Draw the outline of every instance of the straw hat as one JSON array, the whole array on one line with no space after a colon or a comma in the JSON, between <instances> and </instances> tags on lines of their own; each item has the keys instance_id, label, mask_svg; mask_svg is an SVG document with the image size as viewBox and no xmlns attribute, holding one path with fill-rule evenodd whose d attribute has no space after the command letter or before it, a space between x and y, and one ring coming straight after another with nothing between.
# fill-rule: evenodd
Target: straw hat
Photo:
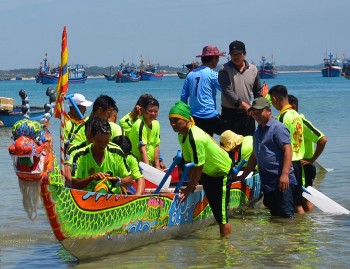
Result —
<instances>
[{"instance_id":1,"label":"straw hat","mask_svg":"<svg viewBox=\"0 0 350 269\"><path fill-rule=\"evenodd\" d=\"M238 146L242 144L244 137L241 135L239 135L229 130L223 132L220 137L220 146L226 151L231 151Z\"/></svg>"}]
</instances>

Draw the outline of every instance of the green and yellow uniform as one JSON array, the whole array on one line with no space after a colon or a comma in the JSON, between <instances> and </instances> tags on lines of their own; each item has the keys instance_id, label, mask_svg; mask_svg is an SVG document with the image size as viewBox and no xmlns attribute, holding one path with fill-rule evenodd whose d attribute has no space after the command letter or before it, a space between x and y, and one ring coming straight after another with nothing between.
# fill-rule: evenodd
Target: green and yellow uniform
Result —
<instances>
[{"instance_id":1,"label":"green and yellow uniform","mask_svg":"<svg viewBox=\"0 0 350 269\"><path fill-rule=\"evenodd\" d=\"M134 154L138 161L141 161L141 155L139 147L146 146L146 150L150 165L154 166L154 160L155 150L160 144L160 125L158 120L153 120L151 127L147 126L142 117L140 117L133 125L129 134L129 136L132 146L132 153Z\"/></svg>"},{"instance_id":2,"label":"green and yellow uniform","mask_svg":"<svg viewBox=\"0 0 350 269\"><path fill-rule=\"evenodd\" d=\"M118 146L109 144L105 149L105 153L103 161L100 165L96 163L91 151L92 144L90 144L82 149L75 152L70 161L69 161L72 165L72 179L82 178L86 178L91 175L99 172L108 173L112 177L118 177L123 178L129 176L131 173L128 165L127 165L125 156L121 149ZM96 180L89 183L84 189L85 190L94 191L95 186L99 183L100 180ZM115 192L119 193L120 189ZM106 183L110 183L108 180ZM108 186L109 188L112 186Z\"/></svg>"}]
</instances>

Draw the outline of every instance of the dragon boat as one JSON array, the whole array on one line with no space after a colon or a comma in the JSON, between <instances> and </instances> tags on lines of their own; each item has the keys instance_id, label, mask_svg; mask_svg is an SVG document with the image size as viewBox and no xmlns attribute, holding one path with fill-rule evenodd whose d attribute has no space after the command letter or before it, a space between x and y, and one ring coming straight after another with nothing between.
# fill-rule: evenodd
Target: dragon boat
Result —
<instances>
[{"instance_id":1,"label":"dragon boat","mask_svg":"<svg viewBox=\"0 0 350 269\"><path fill-rule=\"evenodd\" d=\"M157 191L163 182L156 188L147 188L145 194L138 196L130 194L109 194L86 191L65 187L63 178L57 165L55 171L41 182L41 197L53 232L57 239L68 252L80 260L105 256L129 250L144 245L184 235L215 223L214 218L204 191L201 185L197 186L195 190L184 202L180 203L179 190L183 181L182 176L175 187L170 186L166 191ZM231 215L252 205L261 197L259 174L249 177L245 182L235 182L231 185L229 209Z\"/></svg>"}]
</instances>

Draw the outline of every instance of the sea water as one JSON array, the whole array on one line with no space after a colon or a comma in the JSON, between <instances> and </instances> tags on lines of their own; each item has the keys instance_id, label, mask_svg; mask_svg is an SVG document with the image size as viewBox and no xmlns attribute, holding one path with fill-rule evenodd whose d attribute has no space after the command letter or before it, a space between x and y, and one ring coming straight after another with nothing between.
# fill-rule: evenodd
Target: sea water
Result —
<instances>
[{"instance_id":1,"label":"sea water","mask_svg":"<svg viewBox=\"0 0 350 269\"><path fill-rule=\"evenodd\" d=\"M323 213L317 209L304 216L298 216L293 220L271 218L269 213L260 203L242 215L238 215L231 219L232 233L227 239L221 239L216 225L201 229L189 235L145 246L123 253L87 262L80 262L66 252L54 236L47 219L41 202L36 194L38 190L38 184L19 182L14 172L7 147L11 142L11 128L0 128L0 170L1 174L0 187L1 192L0 205L0 268L97 268L274 268L350 268L349 252L350 230L350 215L335 215ZM290 93L299 98L299 111L304 114L327 136L328 142L324 151L318 161L323 167L315 183L315 188L350 210L350 203L349 128L350 81L342 77L336 78L324 78L319 73L299 73L281 74L275 79L266 81L270 87L277 84L286 85ZM88 79L85 84L70 85L67 93L83 93L91 102L100 94L111 95L117 102L120 118L131 110L142 93L151 93L160 102L159 119L161 126L161 153L168 167L179 148L176 135L169 124L168 113L170 108L180 97L181 89L184 81L176 77L164 77L163 81L143 81L136 83L119 83L109 82L104 79ZM31 81L0 81L0 96L14 98L16 103L20 105L19 89L26 90L30 104L42 106L49 101L45 93L48 85L37 84ZM52 118L50 129L54 137L54 147L58 157L59 143L59 120ZM217 98L220 113L220 93ZM26 197L33 198L28 203ZM91 111L89 107L87 114Z\"/></svg>"}]
</instances>

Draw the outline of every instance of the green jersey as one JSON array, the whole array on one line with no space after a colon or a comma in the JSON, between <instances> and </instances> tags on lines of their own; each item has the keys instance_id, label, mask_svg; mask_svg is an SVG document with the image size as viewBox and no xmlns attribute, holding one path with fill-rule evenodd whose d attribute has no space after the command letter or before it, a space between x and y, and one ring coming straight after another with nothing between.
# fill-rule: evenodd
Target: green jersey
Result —
<instances>
[{"instance_id":1,"label":"green jersey","mask_svg":"<svg viewBox=\"0 0 350 269\"><path fill-rule=\"evenodd\" d=\"M310 159L313 157L315 149L314 144L318 142L321 138L325 136L322 132L315 127L313 125L309 120L307 120L303 114L299 114L302 118L303 122L303 126L304 144L305 150L303 159Z\"/></svg>"},{"instance_id":2,"label":"green jersey","mask_svg":"<svg viewBox=\"0 0 350 269\"><path fill-rule=\"evenodd\" d=\"M116 123L112 122L109 122L111 127L111 136L110 141L111 141L116 137L123 135L124 135L124 131L122 127Z\"/></svg>"},{"instance_id":3,"label":"green jersey","mask_svg":"<svg viewBox=\"0 0 350 269\"><path fill-rule=\"evenodd\" d=\"M189 130L186 137L179 133L178 138L180 144L182 149L182 152L185 162L193 162L195 167L202 166L203 164L203 173L204 173L212 177L217 177L226 176L229 172L231 170L232 162L227 152L218 145L214 139L201 129L193 124Z\"/></svg>"},{"instance_id":4,"label":"green jersey","mask_svg":"<svg viewBox=\"0 0 350 269\"><path fill-rule=\"evenodd\" d=\"M134 122L130 117L130 111L129 113L125 115L125 116L121 118L119 122L120 126L124 129L125 135L129 137L130 132L133 124L134 124Z\"/></svg>"},{"instance_id":5,"label":"green jersey","mask_svg":"<svg viewBox=\"0 0 350 269\"><path fill-rule=\"evenodd\" d=\"M129 167L126 162L126 159L124 153L118 147L109 145L105 148L105 155L103 160L101 164L97 164L95 160L92 155L91 148L93 144L89 144L89 145L82 149L74 152L74 156L72 156L72 179L82 178L86 178L91 175L99 172L108 173L112 177L117 177L123 178L131 174ZM96 182L92 182L84 189L92 191L94 186L96 185Z\"/></svg>"},{"instance_id":6,"label":"green jersey","mask_svg":"<svg viewBox=\"0 0 350 269\"><path fill-rule=\"evenodd\" d=\"M281 111L277 118L277 120L283 123L288 129L290 133L292 151L293 153L292 157L292 161L296 161L301 160L304 158L304 154L305 150L304 146L303 129L303 122L301 117L298 113L298 112L293 109L292 109L290 105L286 105Z\"/></svg>"},{"instance_id":7,"label":"green jersey","mask_svg":"<svg viewBox=\"0 0 350 269\"><path fill-rule=\"evenodd\" d=\"M241 145L241 147L240 151L241 157L240 159L242 160L244 159L248 161L251 154L252 154L253 150L253 136L245 136Z\"/></svg>"},{"instance_id":8,"label":"green jersey","mask_svg":"<svg viewBox=\"0 0 350 269\"><path fill-rule=\"evenodd\" d=\"M142 174L137 160L136 157L131 154L129 154L126 158L127 163L131 171L131 174L134 180L138 180L138 179L143 177L143 174Z\"/></svg>"},{"instance_id":9,"label":"green jersey","mask_svg":"<svg viewBox=\"0 0 350 269\"><path fill-rule=\"evenodd\" d=\"M146 150L150 165L154 166L154 160L155 150L160 144L160 125L158 120L153 120L151 127L147 126L142 117L134 122L129 135L129 137L132 144L132 153L134 154L138 161L142 161L141 160L140 146L146 146Z\"/></svg>"}]
</instances>

